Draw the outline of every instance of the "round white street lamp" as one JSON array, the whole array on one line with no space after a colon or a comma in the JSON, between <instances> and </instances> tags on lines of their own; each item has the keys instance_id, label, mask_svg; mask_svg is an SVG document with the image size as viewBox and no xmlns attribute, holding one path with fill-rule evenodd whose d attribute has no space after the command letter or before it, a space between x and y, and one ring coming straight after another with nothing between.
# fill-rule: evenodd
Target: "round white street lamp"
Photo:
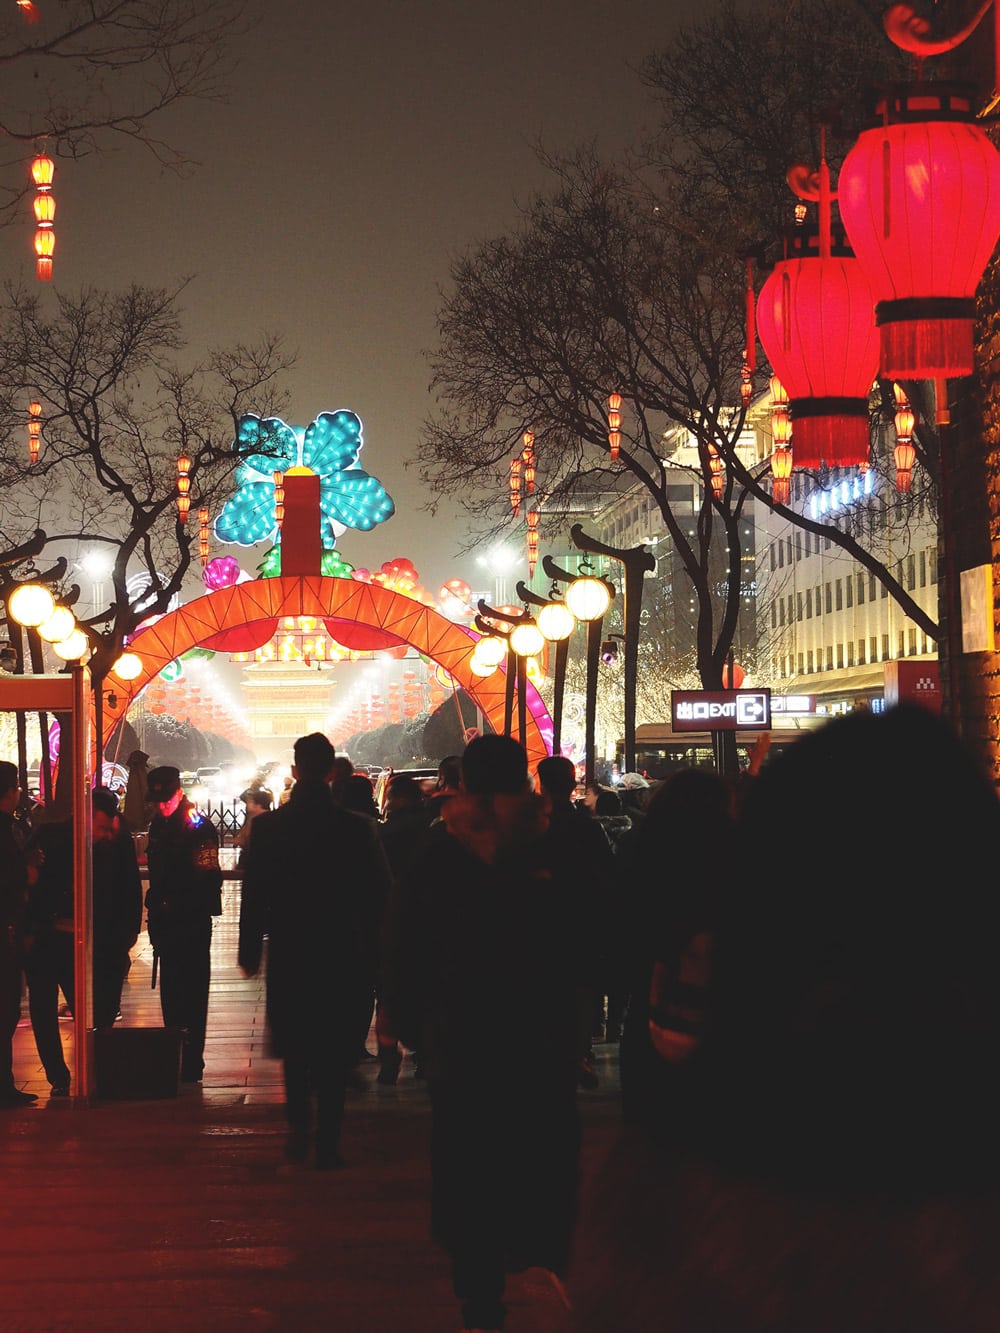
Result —
<instances>
[{"instance_id":1,"label":"round white street lamp","mask_svg":"<svg viewBox=\"0 0 1000 1333\"><path fill-rule=\"evenodd\" d=\"M562 600L552 600L540 609L537 616L537 626L543 636L547 641L555 643L568 639L576 625L576 618Z\"/></svg>"},{"instance_id":2,"label":"round white street lamp","mask_svg":"<svg viewBox=\"0 0 1000 1333\"><path fill-rule=\"evenodd\" d=\"M526 658L536 656L542 651L545 643L545 638L534 620L529 618L514 625L510 633L510 645L517 656Z\"/></svg>"},{"instance_id":3,"label":"round white street lamp","mask_svg":"<svg viewBox=\"0 0 1000 1333\"><path fill-rule=\"evenodd\" d=\"M50 615L37 627L39 636L50 643L55 643L68 637L76 628L76 619L74 613L66 606L55 606Z\"/></svg>"},{"instance_id":4,"label":"round white street lamp","mask_svg":"<svg viewBox=\"0 0 1000 1333\"><path fill-rule=\"evenodd\" d=\"M30 628L34 628L42 624L52 613L55 608L55 600L50 590L42 585L29 583L19 586L10 597L8 604L10 615L21 625Z\"/></svg>"},{"instance_id":5,"label":"round white street lamp","mask_svg":"<svg viewBox=\"0 0 1000 1333\"><path fill-rule=\"evenodd\" d=\"M74 628L67 637L52 644L52 651L61 659L68 662L79 661L83 656L89 646L86 634L80 628Z\"/></svg>"}]
</instances>

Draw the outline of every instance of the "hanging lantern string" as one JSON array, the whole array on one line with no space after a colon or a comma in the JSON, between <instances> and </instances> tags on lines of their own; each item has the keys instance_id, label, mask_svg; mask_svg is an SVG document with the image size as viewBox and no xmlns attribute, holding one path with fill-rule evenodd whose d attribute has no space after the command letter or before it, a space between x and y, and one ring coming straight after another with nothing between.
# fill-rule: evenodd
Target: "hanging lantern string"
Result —
<instances>
[{"instance_id":1,"label":"hanging lantern string","mask_svg":"<svg viewBox=\"0 0 1000 1333\"><path fill-rule=\"evenodd\" d=\"M756 370L756 341L755 310L756 306L753 279L753 256L748 256L746 263L747 282L746 299L746 339L745 362L747 370L751 373Z\"/></svg>"}]
</instances>

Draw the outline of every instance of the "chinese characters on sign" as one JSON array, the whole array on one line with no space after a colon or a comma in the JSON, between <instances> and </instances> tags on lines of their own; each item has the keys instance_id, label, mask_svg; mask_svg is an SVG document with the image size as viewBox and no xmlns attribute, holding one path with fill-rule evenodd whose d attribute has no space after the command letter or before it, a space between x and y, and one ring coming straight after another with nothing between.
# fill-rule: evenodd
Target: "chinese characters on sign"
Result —
<instances>
[{"instance_id":1,"label":"chinese characters on sign","mask_svg":"<svg viewBox=\"0 0 1000 1333\"><path fill-rule=\"evenodd\" d=\"M769 730L771 725L770 689L755 690L691 691L671 691L672 728L676 731L737 730L742 729Z\"/></svg>"}]
</instances>

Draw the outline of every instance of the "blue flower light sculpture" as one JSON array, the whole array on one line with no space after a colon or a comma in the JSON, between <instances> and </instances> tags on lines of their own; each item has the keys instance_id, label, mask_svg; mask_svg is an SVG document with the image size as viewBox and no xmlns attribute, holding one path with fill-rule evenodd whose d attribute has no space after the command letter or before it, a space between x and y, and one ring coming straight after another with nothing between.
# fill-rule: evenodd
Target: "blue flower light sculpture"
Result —
<instances>
[{"instance_id":1,"label":"blue flower light sculpture","mask_svg":"<svg viewBox=\"0 0 1000 1333\"><path fill-rule=\"evenodd\" d=\"M334 550L337 537L349 528L367 532L393 515L395 504L378 480L357 466L363 442L361 419L349 410L320 414L307 428L291 427L277 417L261 418L250 413L241 418L233 448L243 455L235 477L237 492L226 502L213 527L219 542L249 546L266 540L281 541L276 521L274 471L285 472L293 466L305 466L319 475L322 542L325 554ZM266 559L265 575L278 572L276 560ZM324 554L324 566L351 568L339 559L328 562Z\"/></svg>"}]
</instances>

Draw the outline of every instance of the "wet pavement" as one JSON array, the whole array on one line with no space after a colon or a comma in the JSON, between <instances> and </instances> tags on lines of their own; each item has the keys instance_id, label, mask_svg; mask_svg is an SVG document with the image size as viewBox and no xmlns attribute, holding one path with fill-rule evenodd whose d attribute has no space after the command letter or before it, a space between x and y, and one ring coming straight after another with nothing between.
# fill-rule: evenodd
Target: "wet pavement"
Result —
<instances>
[{"instance_id":1,"label":"wet pavement","mask_svg":"<svg viewBox=\"0 0 1000 1333\"><path fill-rule=\"evenodd\" d=\"M25 1003L15 1042L15 1082L39 1100L28 1108L0 1111L0 1183L4 1238L0 1251L0 1328L6 1333L56 1333L60 1330L250 1330L328 1330L350 1333L457 1333L461 1323L445 1259L428 1238L428 1096L408 1057L395 1087L378 1086L374 1059L359 1069L359 1087L349 1093L342 1147L347 1165L335 1173L285 1163L280 1064L267 1054L262 978L244 979L236 964L239 883L227 880L225 912L215 927L205 1076L202 1085L181 1085L177 1096L146 1100L53 1099L36 1053ZM596 1045L598 1089L579 1092L584 1130L584 1187L619 1124L617 1064L614 1047ZM543 1273L533 1270L509 1279L507 1333L571 1333L573 1321ZM152 952L142 933L123 997L121 1026L160 1026L159 994L150 988ZM517 1047L531 1034L512 1034L510 1051L497 1053L498 1078L517 1077ZM72 1064L73 1022L61 1023L68 1061Z\"/></svg>"}]
</instances>

